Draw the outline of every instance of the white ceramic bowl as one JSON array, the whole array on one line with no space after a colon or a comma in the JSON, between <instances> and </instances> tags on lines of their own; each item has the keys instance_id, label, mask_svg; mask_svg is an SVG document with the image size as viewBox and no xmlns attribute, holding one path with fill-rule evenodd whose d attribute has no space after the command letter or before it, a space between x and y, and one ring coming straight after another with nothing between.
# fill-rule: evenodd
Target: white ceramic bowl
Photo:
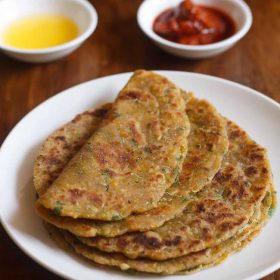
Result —
<instances>
[{"instance_id":1,"label":"white ceramic bowl","mask_svg":"<svg viewBox=\"0 0 280 280\"><path fill-rule=\"evenodd\" d=\"M252 23L252 14L250 9L244 1L240 0L194 0L194 4L202 4L218 8L231 16L235 23L237 31L230 37L222 41L216 43L204 45L185 45L169 41L159 36L152 30L152 26L155 19L160 13L167 9L178 5L183 0L145 0L139 8L137 16L138 23L143 32L157 45L162 49L174 55L186 58L204 58L216 55L225 51L231 47L247 33Z\"/></svg>"},{"instance_id":2,"label":"white ceramic bowl","mask_svg":"<svg viewBox=\"0 0 280 280\"><path fill-rule=\"evenodd\" d=\"M98 17L95 9L88 1L82 0L2 0L0 3L0 50L9 56L19 60L36 63L53 61L63 57L69 54L78 48L94 31L97 25ZM1 36L6 27L13 21L19 18L26 16L41 13L51 13L60 14L68 17L76 23L80 31L80 35L74 39L63 44L48 48L40 49L29 49L15 48L5 45Z\"/></svg>"}]
</instances>

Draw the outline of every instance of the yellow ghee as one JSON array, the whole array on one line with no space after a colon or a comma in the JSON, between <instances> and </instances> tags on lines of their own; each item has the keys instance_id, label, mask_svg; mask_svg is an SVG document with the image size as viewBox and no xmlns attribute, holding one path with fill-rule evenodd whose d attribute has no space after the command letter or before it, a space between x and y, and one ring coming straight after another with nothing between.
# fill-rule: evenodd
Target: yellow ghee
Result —
<instances>
[{"instance_id":1,"label":"yellow ghee","mask_svg":"<svg viewBox=\"0 0 280 280\"><path fill-rule=\"evenodd\" d=\"M75 38L79 35L79 30L77 25L72 20L67 17L61 15L55 14L37 14L35 15L29 16L16 20L9 25L7 27L4 31L3 37L3 41L6 45L17 48L30 49L38 49L51 47L59 45L67 42Z\"/></svg>"}]
</instances>

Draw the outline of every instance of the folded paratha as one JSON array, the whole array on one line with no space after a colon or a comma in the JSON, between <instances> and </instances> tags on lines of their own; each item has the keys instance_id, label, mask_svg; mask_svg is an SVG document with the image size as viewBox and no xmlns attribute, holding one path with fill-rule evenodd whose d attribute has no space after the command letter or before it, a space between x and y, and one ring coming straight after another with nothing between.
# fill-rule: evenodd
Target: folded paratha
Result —
<instances>
[{"instance_id":1,"label":"folded paratha","mask_svg":"<svg viewBox=\"0 0 280 280\"><path fill-rule=\"evenodd\" d=\"M51 134L44 142L36 158L33 174L33 181L36 192L39 196L43 195L62 171L63 169L70 160L80 149L88 139L96 130L111 107L111 104L106 104L97 109L90 110L78 115L71 121Z\"/></svg>"},{"instance_id":2,"label":"folded paratha","mask_svg":"<svg viewBox=\"0 0 280 280\"><path fill-rule=\"evenodd\" d=\"M80 219L73 219L66 217L61 217L42 207L37 209L41 217L45 220L61 228L66 229L77 235L87 237L97 235L114 236L122 234L129 231L142 231L152 229L160 226L165 222L181 214L189 200L189 193L198 191L209 182L210 182L219 169L224 155L228 147L228 142L226 130L226 123L211 104L204 100L199 100L191 95L187 95L186 100L187 100L186 111L191 124L191 128L188 140L188 153L185 159L182 171L176 182L168 190L159 202L157 207L143 213L136 215L132 215L123 220L114 222L98 222L90 220ZM58 133L60 138L69 135L67 144L70 148L75 146L71 142L77 142L77 135L81 141L86 141L83 134L87 134L86 127L90 130L97 124L95 114L86 112L86 116L80 115L79 120L74 120L75 123L84 129L78 129L76 134L66 128L74 126L71 123L65 126L65 129L59 131L50 136L42 148L40 154L44 154L46 159L53 158L53 154L52 150L48 149L50 145L53 149L56 145L56 140ZM69 153L74 154L66 148L57 153L56 162L60 163L60 167L55 169L61 170L67 162L69 158ZM46 173L52 169L43 167L48 166L44 161L41 165L41 170L46 170ZM34 171L34 178L42 177L36 168ZM92 125L88 126L88 115L92 116ZM52 182L44 182L45 187ZM71 132L75 137L71 138ZM50 174L49 177L55 177Z\"/></svg>"},{"instance_id":3,"label":"folded paratha","mask_svg":"<svg viewBox=\"0 0 280 280\"><path fill-rule=\"evenodd\" d=\"M249 138L249 137L241 128L229 121L227 124L227 130L229 141L229 149L223 160L221 168L210 184L206 186L199 192L190 198L184 210L183 214L167 222L161 227L145 232L128 233L121 236L109 238L104 237L84 238L79 238L80 241L89 246L92 246L106 252L117 252L122 253L130 258L144 257L156 260L164 260L203 250L208 247L212 247L226 240L236 234L242 228L247 225L255 210L260 204L269 189L271 181L271 170L265 149Z\"/></svg>"},{"instance_id":4,"label":"folded paratha","mask_svg":"<svg viewBox=\"0 0 280 280\"><path fill-rule=\"evenodd\" d=\"M75 218L83 218L109 221L114 220L121 220L133 213L141 213L157 206L158 202L167 190L174 182L181 171L183 162L187 152L187 137L189 133L189 123L185 110L184 92L165 78L148 71L136 71L113 104L111 109L96 131L70 161L50 187L39 198L36 204L52 211L57 215Z\"/></svg>"}]
</instances>

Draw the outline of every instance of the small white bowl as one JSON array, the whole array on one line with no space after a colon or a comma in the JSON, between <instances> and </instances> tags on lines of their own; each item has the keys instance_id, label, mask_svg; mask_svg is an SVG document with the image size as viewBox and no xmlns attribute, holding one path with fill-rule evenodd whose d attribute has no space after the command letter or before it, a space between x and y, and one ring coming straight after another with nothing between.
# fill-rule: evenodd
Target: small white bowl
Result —
<instances>
[{"instance_id":1,"label":"small white bowl","mask_svg":"<svg viewBox=\"0 0 280 280\"><path fill-rule=\"evenodd\" d=\"M63 57L69 54L78 48L94 31L97 25L98 17L95 9L88 1L82 0L0 0L0 50L9 56L22 61L36 63L53 61ZM16 48L5 45L1 36L8 25L15 20L27 16L37 14L41 14L44 13L54 13L63 15L73 20L77 25L81 34L74 39L63 44L48 48L38 49L30 49Z\"/></svg>"},{"instance_id":2,"label":"small white bowl","mask_svg":"<svg viewBox=\"0 0 280 280\"><path fill-rule=\"evenodd\" d=\"M235 24L237 30L232 36L222 41L216 43L204 45L187 45L171 42L159 36L153 31L152 26L155 19L160 13L169 8L177 6L183 0L145 0L139 8L137 16L138 23L143 32L157 45L162 49L174 55L186 58L204 58L213 56L223 52L230 48L246 34L250 28L252 23L252 14L250 9L244 1L240 0L194 0L194 4L200 4L215 7L225 12L231 16Z\"/></svg>"}]
</instances>

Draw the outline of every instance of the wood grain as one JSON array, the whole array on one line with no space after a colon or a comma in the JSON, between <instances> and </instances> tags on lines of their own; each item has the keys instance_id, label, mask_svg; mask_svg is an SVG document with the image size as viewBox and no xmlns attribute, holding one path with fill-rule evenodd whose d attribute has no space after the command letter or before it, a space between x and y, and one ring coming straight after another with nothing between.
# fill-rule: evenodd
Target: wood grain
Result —
<instances>
[{"instance_id":1,"label":"wood grain","mask_svg":"<svg viewBox=\"0 0 280 280\"><path fill-rule=\"evenodd\" d=\"M251 87L280 102L280 87L279 70L280 54L279 50L280 42L280 0L253 0L247 1L253 12L254 20L253 26L247 36L231 49L223 54L209 59L199 60L184 60L165 53L152 44L142 33L136 23L136 13L141 0L91 0L99 15L99 23L96 31L82 47L66 58L56 62L45 64L34 65L18 62L0 54L0 145L14 125L28 112L43 101L61 91L76 84L102 76L134 70L140 68L150 69L179 70L209 74L231 80ZM38 265L19 250L9 238L2 227L0 227L0 271L1 279L59 279L59 278ZM280 270L263 279L270 280L280 280Z\"/></svg>"}]
</instances>

